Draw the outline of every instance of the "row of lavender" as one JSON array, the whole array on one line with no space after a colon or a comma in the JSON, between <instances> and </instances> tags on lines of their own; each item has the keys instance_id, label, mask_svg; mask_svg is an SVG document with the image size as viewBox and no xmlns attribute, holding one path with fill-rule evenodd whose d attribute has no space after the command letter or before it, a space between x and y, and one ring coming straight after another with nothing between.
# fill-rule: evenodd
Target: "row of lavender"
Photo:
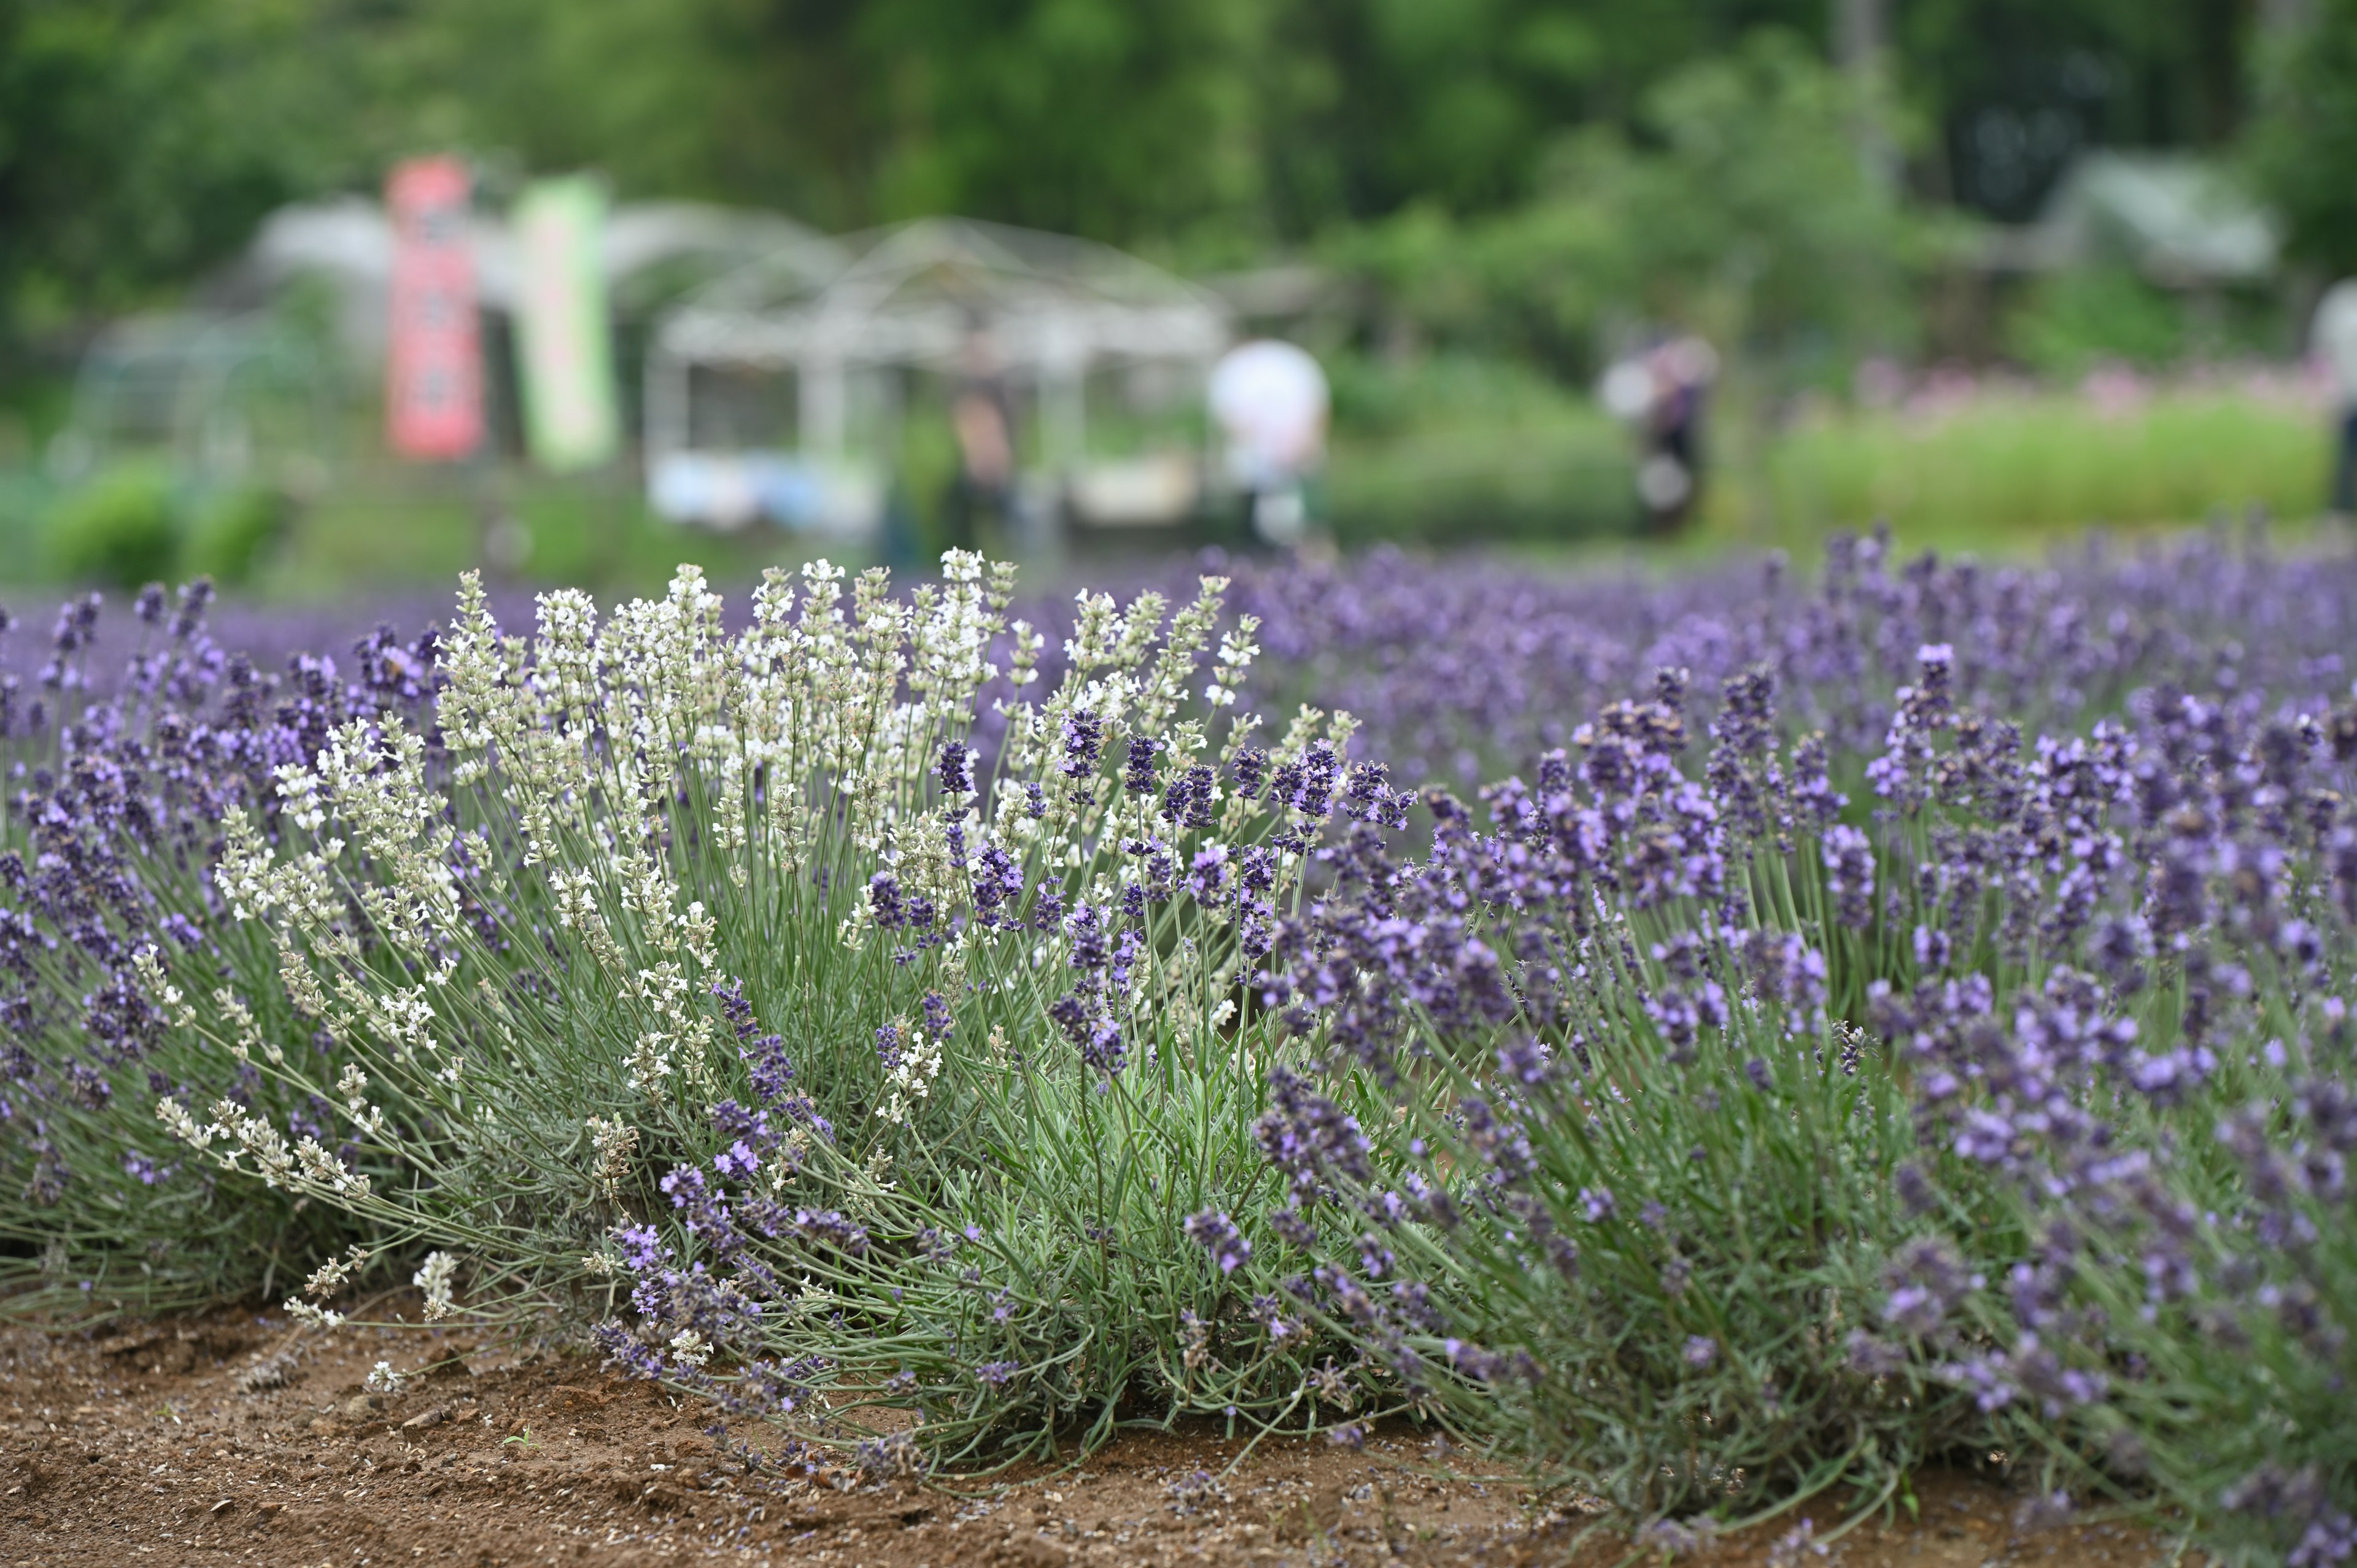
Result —
<instances>
[{"instance_id":1,"label":"row of lavender","mask_svg":"<svg viewBox=\"0 0 2357 1568\"><path fill-rule=\"evenodd\" d=\"M1534 775L1483 790L1489 825L1438 794L1431 853L1405 863L1361 832L1336 856L1337 887L1281 937L1269 994L1339 1062L1403 1090L1406 1158L1375 1169L1366 1136L1318 1112L1276 1122L1271 1154L1336 1217L1373 1218L1354 1271L1319 1276L1320 1303L1398 1365L1425 1358L1472 1381L1531 1452L1620 1501L1652 1510L1900 1472L1925 1453L2038 1452L2042 1496L2169 1497L2236 1550L2307 1564L2350 1555L2357 1449L2345 1418L2356 1271L2345 1163L2357 1140L2346 1001L2357 899L2357 821L2347 801L2357 728L2343 658L2352 621L2350 565L2199 544L2029 574L1883 564L1878 541L1836 550L1819 592L1791 602L1771 584L1739 611L1660 597L1644 660L1662 665L1652 701L1608 703L1565 736L1547 703L1486 719L1533 748L1561 738ZM1412 673L1369 704L1415 736L1449 736L1481 701L1472 682L1426 675L1413 638L1372 660ZM1471 585L1464 622L1517 605L1501 631L1577 645L1581 628L1497 580ZM1599 686L1634 687L1627 635L1601 639ZM1417 602L1404 576L1377 574L1367 597Z\"/></svg>"},{"instance_id":2,"label":"row of lavender","mask_svg":"<svg viewBox=\"0 0 2357 1568\"><path fill-rule=\"evenodd\" d=\"M1345 569L1242 569L1172 617L1159 596L1013 615L1008 580L969 564L911 599L771 585L739 622L693 582L600 628L577 596L544 600L529 646L473 603L443 646L369 638L344 666L300 654L269 676L208 639L200 595L143 599L127 676L87 685L95 606L69 607L47 665L10 687L8 1163L27 1203L6 1222L50 1294L172 1300L311 1271L317 1294L413 1262L437 1308L571 1314L627 1363L814 1443L856 1440L862 1401L920 1409L926 1436L870 1443L869 1465L963 1462L1187 1409L1354 1440L1367 1416L1397 1410L1521 1454L1643 1520L1747 1511L1846 1480L1885 1497L1926 1456L2006 1451L2043 1497L2170 1502L2224 1547L2306 1565L2349 1555L2357 1450L2341 1414L2357 1273L2343 1162L2357 1136L2344 1002L2357 892L2346 648L2357 568L2212 539L2021 572L1890 562L1879 539L1842 545L1814 585L1755 573L1644 588L1377 558ZM1260 650L1259 686L1351 710L1260 733L1235 697ZM1479 811L1393 783L1520 767Z\"/></svg>"}]
</instances>

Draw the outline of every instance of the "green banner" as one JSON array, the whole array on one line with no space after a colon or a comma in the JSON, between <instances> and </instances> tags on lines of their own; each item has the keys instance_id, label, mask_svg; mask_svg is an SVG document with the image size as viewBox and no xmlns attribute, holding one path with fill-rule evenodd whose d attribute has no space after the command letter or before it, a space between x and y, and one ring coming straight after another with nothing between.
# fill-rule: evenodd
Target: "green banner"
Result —
<instances>
[{"instance_id":1,"label":"green banner","mask_svg":"<svg viewBox=\"0 0 2357 1568\"><path fill-rule=\"evenodd\" d=\"M512 216L519 262L518 340L527 435L533 457L543 467L560 471L597 466L615 455L619 429L601 244L608 199L599 180L579 176L534 182L522 194Z\"/></svg>"}]
</instances>

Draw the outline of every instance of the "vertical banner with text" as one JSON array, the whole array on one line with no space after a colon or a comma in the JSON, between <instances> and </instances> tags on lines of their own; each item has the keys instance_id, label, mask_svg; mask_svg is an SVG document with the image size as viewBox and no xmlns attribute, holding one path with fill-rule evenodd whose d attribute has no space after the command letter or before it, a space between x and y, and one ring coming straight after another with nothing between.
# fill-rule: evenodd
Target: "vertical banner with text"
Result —
<instances>
[{"instance_id":1,"label":"vertical banner with text","mask_svg":"<svg viewBox=\"0 0 2357 1568\"><path fill-rule=\"evenodd\" d=\"M414 458L447 460L472 456L484 436L483 384L475 268L468 238L470 183L467 168L454 157L425 157L397 165L387 181L386 201L394 243L390 295L386 396L387 437L394 452Z\"/></svg>"},{"instance_id":2,"label":"vertical banner with text","mask_svg":"<svg viewBox=\"0 0 2357 1568\"><path fill-rule=\"evenodd\" d=\"M519 346L522 389L531 452L541 467L558 471L595 467L613 456L619 435L609 328L601 252L607 199L600 183L588 176L537 181L524 191L512 215L520 264Z\"/></svg>"}]
</instances>

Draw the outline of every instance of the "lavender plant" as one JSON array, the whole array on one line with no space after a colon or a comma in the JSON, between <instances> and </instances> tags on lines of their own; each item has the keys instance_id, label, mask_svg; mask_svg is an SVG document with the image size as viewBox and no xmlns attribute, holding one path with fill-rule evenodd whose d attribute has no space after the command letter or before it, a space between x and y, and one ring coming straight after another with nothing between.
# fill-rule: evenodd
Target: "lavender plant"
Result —
<instances>
[{"instance_id":1,"label":"lavender plant","mask_svg":"<svg viewBox=\"0 0 2357 1568\"><path fill-rule=\"evenodd\" d=\"M275 817L269 769L305 755L335 722L416 707L432 642L405 647L382 631L355 648L358 679L339 682L333 660L299 655L282 680L221 650L206 629L210 587L199 581L172 598L155 586L138 596L120 671L91 663L105 633L96 595L64 606L30 687L14 671L0 673L0 747L5 747L10 788L0 812L0 1011L7 1038L0 1098L0 1178L15 1201L0 1208L0 1236L12 1245L0 1268L20 1307L192 1305L272 1276L341 1235L337 1217L281 1203L215 1203L210 1180L188 1179L176 1145L143 1112L156 1093L205 1091L245 1108L317 1127L318 1107L275 1092L253 1071L203 1059L177 1046L138 984L134 954L156 947L216 981L256 973L257 951L222 926L208 874L223 811L257 804L266 831Z\"/></svg>"},{"instance_id":2,"label":"lavender plant","mask_svg":"<svg viewBox=\"0 0 2357 1568\"><path fill-rule=\"evenodd\" d=\"M1764 668L1727 684L1700 779L1683 769L1684 674L1666 673L1653 703L1613 704L1541 766L1538 786L1492 789L1489 833L1443 795L1431 854L1403 865L1372 839L1353 845L1331 895L1282 929L1267 983L1297 1029L1322 1043L1330 1077L1394 1086L1422 1160L1398 1190L1281 1148L1305 1211L1368 1230L1358 1271L1321 1273L1320 1314L1405 1375L1451 1370L1450 1413L1641 1516L1794 1498L1845 1478L1881 1497L1928 1455L1994 1448L2039 1456L2041 1490L2173 1503L2220 1545L2252 1559L2327 1563L2349 1555L2357 1451L2347 1420L2350 1105L2346 1014L2357 839L2345 802L2357 703L2318 719L2244 693L2222 703L2151 690L2086 736L2042 736L2025 757L2018 730L1956 702L1953 648L1925 646L1864 774L1877 806L1846 814L1816 736L1776 746Z\"/></svg>"},{"instance_id":3,"label":"lavender plant","mask_svg":"<svg viewBox=\"0 0 2357 1568\"><path fill-rule=\"evenodd\" d=\"M1889 1478L1978 1426L1969 1401L1854 1366L1848 1337L1867 1320L1879 1267L1908 1226L1890 1178L1916 1146L1905 1095L1840 1006L1864 1000L1857 972L1878 959L1871 861L1853 852L1815 743L1776 748L1765 674L1728 693L1707 786L1684 776L1684 679L1668 675L1653 702L1616 703L1577 733L1583 758L1545 757L1535 790L1512 780L1487 792L1494 832L1445 793L1426 799L1437 823L1430 854L1403 865L1371 833L1338 860L1335 891L1282 930L1268 985L1294 1027L1322 1046L1329 1081L1383 1084L1400 1102L1414 1158L1395 1190L1309 1146L1275 1150L1305 1219L1363 1231L1358 1269L1318 1274L1320 1312L1355 1329L1366 1353L1441 1390L1451 1418L1519 1448L1550 1476L1643 1517Z\"/></svg>"},{"instance_id":4,"label":"lavender plant","mask_svg":"<svg viewBox=\"0 0 2357 1568\"><path fill-rule=\"evenodd\" d=\"M2356 1144L2346 1003L2357 914L2357 830L2345 800L2357 751L2357 702L2313 716L2243 695L2217 702L2162 690L2138 704L2138 725L2092 747L2041 743L2024 822L2041 826L2036 922L2007 1023L2001 989L1885 990L1875 1000L1881 1028L1915 1063L1919 1115L1951 1156L1993 1176L2031 1247L2008 1268L1972 1343L1926 1337L1947 1358L1938 1374L2036 1434L2073 1488L2118 1496L2153 1487L2200 1524L2213 1548L2238 1561L2330 1564L2357 1550L2357 1432L2347 1417L2352 1267L2357 1256L2344 1165Z\"/></svg>"},{"instance_id":5,"label":"lavender plant","mask_svg":"<svg viewBox=\"0 0 2357 1568\"><path fill-rule=\"evenodd\" d=\"M1261 618L1265 691L1351 711L1363 720L1365 745L1403 779L1466 788L1533 766L1604 704L1646 690L1657 668L1692 671L1691 718L1706 724L1724 685L1764 663L1796 730L1823 730L1837 769L1859 768L1879 749L1893 689L1911 681L1919 646L1953 644L1958 700L2033 728L2082 730L2118 710L2132 692L2167 682L2194 691L2260 691L2322 711L2349 679L2346 624L2357 567L2344 553L2288 555L2259 537L2219 530L2121 549L2095 538L2036 565L1900 558L1886 534L1829 540L1823 571L1805 580L1778 558L1663 578L1620 571L1550 574L1500 561L1417 558L1383 551L1340 565L1235 566L1234 603Z\"/></svg>"},{"instance_id":6,"label":"lavender plant","mask_svg":"<svg viewBox=\"0 0 2357 1568\"><path fill-rule=\"evenodd\" d=\"M718 598L685 568L664 600L627 605L601 626L585 595L544 595L531 643L501 634L471 578L446 646L436 743L386 714L336 727L310 763L278 769L275 843L245 806L229 808L216 881L236 929L275 955L268 994L210 988L160 946L139 950L145 993L189 1043L334 1109L349 1154L236 1102L160 1095L156 1114L193 1156L341 1212L393 1252L434 1247L429 1316L464 1292L489 1314L563 1305L607 1318L598 1334L617 1360L755 1411L852 1420L863 1400L918 1407L932 1457L970 1461L1009 1434L1100 1438L1122 1414L1196 1410L1308 1424L1320 1401L1356 1398L1266 1279L1240 1231L1211 1257L1179 1237L1190 1216L1243 1208L1268 1178L1249 1141L1271 1040L1237 1001L1335 805L1397 814L1379 770L1343 775L1350 721L1305 710L1265 748L1230 711L1254 654L1249 620L1217 637L1220 580L1172 615L1159 594L1082 600L1056 690L1034 693L1040 634L1006 616L1012 574L953 553L944 583L896 599L879 571L853 585L823 563L764 583L744 631L724 630ZM977 698L1000 679L994 648L1008 659L995 750L971 746ZM333 1042L335 1061L282 1049L265 1012ZM311 1282L323 1297L345 1278L334 1261Z\"/></svg>"}]
</instances>

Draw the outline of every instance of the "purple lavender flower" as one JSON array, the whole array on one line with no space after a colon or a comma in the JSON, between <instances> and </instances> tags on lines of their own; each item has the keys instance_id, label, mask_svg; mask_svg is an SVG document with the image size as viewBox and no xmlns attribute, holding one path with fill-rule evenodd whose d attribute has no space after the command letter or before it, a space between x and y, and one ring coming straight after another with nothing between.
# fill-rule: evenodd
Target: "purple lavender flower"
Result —
<instances>
[{"instance_id":1,"label":"purple lavender flower","mask_svg":"<svg viewBox=\"0 0 2357 1568\"><path fill-rule=\"evenodd\" d=\"M1854 930L1865 930L1873 923L1873 896L1875 888L1875 866L1871 843L1863 832L1838 822L1824 831L1822 854L1826 877L1826 892L1833 900L1837 921Z\"/></svg>"},{"instance_id":2,"label":"purple lavender flower","mask_svg":"<svg viewBox=\"0 0 2357 1568\"><path fill-rule=\"evenodd\" d=\"M1122 778L1125 790L1133 797L1152 796L1158 788L1156 768L1156 757L1160 748L1159 743L1146 736L1133 736L1127 744L1126 762Z\"/></svg>"},{"instance_id":3,"label":"purple lavender flower","mask_svg":"<svg viewBox=\"0 0 2357 1568\"><path fill-rule=\"evenodd\" d=\"M910 923L910 914L904 903L898 878L888 872L878 871L870 877L867 886L868 899L873 918L879 929L896 930Z\"/></svg>"},{"instance_id":4,"label":"purple lavender flower","mask_svg":"<svg viewBox=\"0 0 2357 1568\"><path fill-rule=\"evenodd\" d=\"M1184 1223L1185 1233L1210 1252L1222 1275L1230 1273L1251 1258L1253 1248L1226 1213L1207 1208L1191 1216Z\"/></svg>"},{"instance_id":5,"label":"purple lavender flower","mask_svg":"<svg viewBox=\"0 0 2357 1568\"><path fill-rule=\"evenodd\" d=\"M1236 757L1232 765L1232 775L1239 796L1246 800L1256 800L1268 775L1269 757L1265 749L1258 746L1245 746Z\"/></svg>"},{"instance_id":6,"label":"purple lavender flower","mask_svg":"<svg viewBox=\"0 0 2357 1568\"><path fill-rule=\"evenodd\" d=\"M1103 726L1101 719L1092 711L1082 708L1070 715L1063 721L1060 741L1063 755L1058 764L1058 769L1065 778L1076 780L1087 779L1094 774L1102 749Z\"/></svg>"},{"instance_id":7,"label":"purple lavender flower","mask_svg":"<svg viewBox=\"0 0 2357 1568\"><path fill-rule=\"evenodd\" d=\"M1071 967L1085 972L1100 972L1106 967L1109 958L1108 934L1103 910L1083 901L1063 921L1064 931L1071 943L1069 961Z\"/></svg>"},{"instance_id":8,"label":"purple lavender flower","mask_svg":"<svg viewBox=\"0 0 2357 1568\"><path fill-rule=\"evenodd\" d=\"M973 766L975 753L971 748L955 740L943 741L934 771L936 779L943 794L955 800L974 792Z\"/></svg>"},{"instance_id":9,"label":"purple lavender flower","mask_svg":"<svg viewBox=\"0 0 2357 1568\"><path fill-rule=\"evenodd\" d=\"M1883 1320L1899 1332L1917 1337L1929 1337L1938 1332L1965 1298L1984 1283L1980 1275L1971 1273L1954 1245L1943 1237L1924 1237L1909 1243L1894 1260L1889 1272L1892 1290L1882 1309Z\"/></svg>"},{"instance_id":10,"label":"purple lavender flower","mask_svg":"<svg viewBox=\"0 0 2357 1568\"><path fill-rule=\"evenodd\" d=\"M1119 1075L1126 1066L1127 1057L1122 1031L1119 1026L1109 1020L1099 1020L1090 1031L1081 1048L1082 1059L1085 1065L1110 1078Z\"/></svg>"},{"instance_id":11,"label":"purple lavender flower","mask_svg":"<svg viewBox=\"0 0 2357 1568\"><path fill-rule=\"evenodd\" d=\"M792 1216L793 1227L805 1240L832 1247L845 1253L856 1256L865 1252L869 1242L866 1230L835 1210L814 1210L799 1208Z\"/></svg>"},{"instance_id":12,"label":"purple lavender flower","mask_svg":"<svg viewBox=\"0 0 2357 1568\"><path fill-rule=\"evenodd\" d=\"M1367 1157L1373 1148L1355 1120L1329 1100L1315 1092L1304 1079L1279 1066L1269 1073L1270 1109L1254 1124L1254 1134L1266 1158L1290 1179L1297 1202L1316 1191L1321 1176L1329 1172L1343 1179L1363 1183L1372 1174Z\"/></svg>"}]
</instances>

